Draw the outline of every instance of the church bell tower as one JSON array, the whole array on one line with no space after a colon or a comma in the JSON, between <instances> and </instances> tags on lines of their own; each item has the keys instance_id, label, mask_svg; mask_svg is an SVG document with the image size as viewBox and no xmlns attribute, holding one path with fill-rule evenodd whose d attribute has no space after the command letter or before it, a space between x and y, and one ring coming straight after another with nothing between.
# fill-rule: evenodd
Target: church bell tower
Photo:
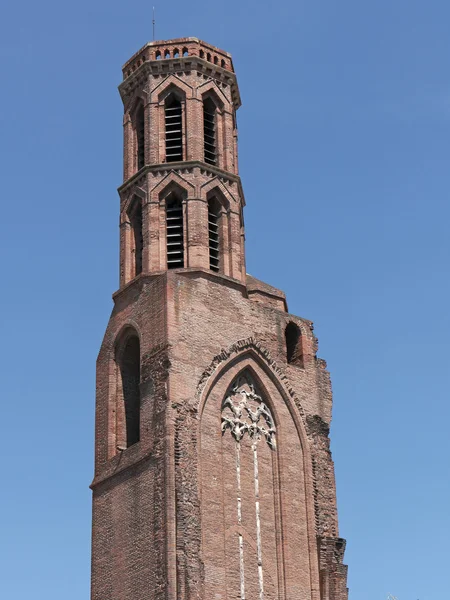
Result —
<instances>
[{"instance_id":1,"label":"church bell tower","mask_svg":"<svg viewBox=\"0 0 450 600\"><path fill-rule=\"evenodd\" d=\"M245 202L238 170L236 113L241 101L231 55L194 37L145 44L123 67L123 81L119 87L124 106L124 180L120 188L120 287L113 297L114 306L97 361L95 472L93 484L92 600L347 600L347 569L343 562L345 543L338 533L334 471L329 445L332 398L327 364L316 356L317 344L311 321L289 314L284 292L246 274L243 211Z\"/></svg>"}]
</instances>

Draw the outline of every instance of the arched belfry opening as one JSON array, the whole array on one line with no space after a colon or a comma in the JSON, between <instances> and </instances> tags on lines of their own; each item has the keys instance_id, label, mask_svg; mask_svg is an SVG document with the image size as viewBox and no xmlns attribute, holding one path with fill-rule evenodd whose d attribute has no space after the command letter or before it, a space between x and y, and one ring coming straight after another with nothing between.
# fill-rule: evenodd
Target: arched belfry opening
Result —
<instances>
[{"instance_id":1,"label":"arched belfry opening","mask_svg":"<svg viewBox=\"0 0 450 600\"><path fill-rule=\"evenodd\" d=\"M204 99L203 106L204 141L204 161L215 166L217 162L217 108L215 102L209 96Z\"/></svg>"},{"instance_id":2,"label":"arched belfry opening","mask_svg":"<svg viewBox=\"0 0 450 600\"><path fill-rule=\"evenodd\" d=\"M140 408L141 404L140 391L140 344L138 336L135 331L129 331L119 345L116 354L116 360L118 368L117 405L116 409L117 419L116 427L117 439L117 450L123 450L139 442L140 438Z\"/></svg>"},{"instance_id":3,"label":"arched belfry opening","mask_svg":"<svg viewBox=\"0 0 450 600\"><path fill-rule=\"evenodd\" d=\"M183 160L183 133L182 110L182 103L178 96L173 91L166 99L164 104L165 118L165 135L166 157L166 162L174 162Z\"/></svg>"},{"instance_id":4,"label":"arched belfry opening","mask_svg":"<svg viewBox=\"0 0 450 600\"><path fill-rule=\"evenodd\" d=\"M288 363L297 366L303 367L302 337L300 328L294 322L290 322L286 327L285 331L286 349L286 359Z\"/></svg>"},{"instance_id":5,"label":"arched belfry opening","mask_svg":"<svg viewBox=\"0 0 450 600\"><path fill-rule=\"evenodd\" d=\"M166 220L166 239L167 269L180 268L184 267L184 237L183 214L183 209L181 197L177 191L172 191L167 197L165 202Z\"/></svg>"},{"instance_id":6,"label":"arched belfry opening","mask_svg":"<svg viewBox=\"0 0 450 600\"><path fill-rule=\"evenodd\" d=\"M209 266L212 271L219 272L221 271L221 264L223 261L223 243L221 231L221 217L222 207L217 198L214 196L208 199L208 231L209 253Z\"/></svg>"}]
</instances>

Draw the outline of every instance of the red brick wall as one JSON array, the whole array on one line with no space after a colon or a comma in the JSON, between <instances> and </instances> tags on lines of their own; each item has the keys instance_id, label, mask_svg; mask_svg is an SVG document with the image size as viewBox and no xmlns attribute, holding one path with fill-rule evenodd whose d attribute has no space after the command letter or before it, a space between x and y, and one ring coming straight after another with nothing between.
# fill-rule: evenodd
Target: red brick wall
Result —
<instances>
[{"instance_id":1,"label":"red brick wall","mask_svg":"<svg viewBox=\"0 0 450 600\"><path fill-rule=\"evenodd\" d=\"M236 498L228 483L234 479L234 471L225 472L230 460L230 440L220 435L220 405L232 379L242 368L251 368L275 416L279 441L276 454L262 454L261 467L264 523L261 534L267 548L263 564L267 564L267 599L282 589L282 599L345 600L345 568L337 559L338 536L333 465L329 451L328 427L331 409L331 391L324 363L315 359L316 342L309 322L272 307L246 298L245 287L207 271L180 270L157 276L141 276L116 296L116 304L99 358L97 421L97 463L94 487L93 600L174 598L210 598L213 588L217 598L233 597L240 574L236 570L236 531L223 512L231 516ZM131 324L141 338L141 442L108 458L108 438L114 438L115 408L111 378L115 339ZM292 320L301 328L304 368L286 364L285 326ZM251 528L251 465L246 464L248 527L248 589L255 585L254 532ZM136 550L153 575L135 583L136 569L129 567L126 556ZM164 581L163 591L154 588L153 579ZM106 592L112 581L118 581L116 592ZM319 593L319 586L333 591ZM230 542L230 556L225 552ZM118 568L121 577L114 579Z\"/></svg>"}]
</instances>

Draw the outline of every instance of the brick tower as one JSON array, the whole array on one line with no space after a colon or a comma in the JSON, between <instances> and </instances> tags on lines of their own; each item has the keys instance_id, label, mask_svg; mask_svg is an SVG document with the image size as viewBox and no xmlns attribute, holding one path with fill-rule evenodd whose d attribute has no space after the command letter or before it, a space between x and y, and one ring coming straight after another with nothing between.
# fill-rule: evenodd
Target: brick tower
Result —
<instances>
[{"instance_id":1,"label":"brick tower","mask_svg":"<svg viewBox=\"0 0 450 600\"><path fill-rule=\"evenodd\" d=\"M316 357L317 343L311 322L288 313L284 293L246 274L243 211L245 203L238 171L236 113L241 101L231 55L193 37L147 44L125 64L120 91L124 106L124 181L120 188L120 285L97 362L95 474L93 484L92 600L347 600L346 567L343 563L345 543L338 535L334 470L328 439L332 400L329 376L324 361Z\"/></svg>"}]
</instances>

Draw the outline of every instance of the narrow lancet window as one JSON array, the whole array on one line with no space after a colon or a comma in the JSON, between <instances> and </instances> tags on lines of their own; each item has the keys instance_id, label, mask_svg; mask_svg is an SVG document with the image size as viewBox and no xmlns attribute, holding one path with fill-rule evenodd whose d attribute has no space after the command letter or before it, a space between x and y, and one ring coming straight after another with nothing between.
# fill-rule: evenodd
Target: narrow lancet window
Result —
<instances>
[{"instance_id":1,"label":"narrow lancet window","mask_svg":"<svg viewBox=\"0 0 450 600\"><path fill-rule=\"evenodd\" d=\"M217 161L216 150L216 106L210 98L206 98L203 104L204 130L204 158L205 162L215 165Z\"/></svg>"},{"instance_id":2,"label":"narrow lancet window","mask_svg":"<svg viewBox=\"0 0 450 600\"><path fill-rule=\"evenodd\" d=\"M132 335L127 339L120 361L120 370L125 418L125 447L129 447L136 443L140 440L140 346L138 336Z\"/></svg>"},{"instance_id":3,"label":"narrow lancet window","mask_svg":"<svg viewBox=\"0 0 450 600\"><path fill-rule=\"evenodd\" d=\"M303 366L302 345L301 332L298 326L295 323L291 322L287 326L285 332L287 360L288 363L293 364L297 366Z\"/></svg>"},{"instance_id":4,"label":"narrow lancet window","mask_svg":"<svg viewBox=\"0 0 450 600\"><path fill-rule=\"evenodd\" d=\"M215 198L211 198L208 202L208 223L209 245L209 263L211 271L219 272L220 270L220 206Z\"/></svg>"},{"instance_id":5,"label":"narrow lancet window","mask_svg":"<svg viewBox=\"0 0 450 600\"><path fill-rule=\"evenodd\" d=\"M165 103L165 127L166 149L166 162L183 161L182 140L182 106L180 100L172 93L167 99Z\"/></svg>"},{"instance_id":6,"label":"narrow lancet window","mask_svg":"<svg viewBox=\"0 0 450 600\"><path fill-rule=\"evenodd\" d=\"M167 269L184 267L184 250L183 227L183 213L181 200L173 193L167 198L166 205L166 225L167 247Z\"/></svg>"},{"instance_id":7,"label":"narrow lancet window","mask_svg":"<svg viewBox=\"0 0 450 600\"><path fill-rule=\"evenodd\" d=\"M132 252L134 252L134 276L139 275L142 271L143 236L142 215L142 208L140 203L135 206L130 218L132 230Z\"/></svg>"},{"instance_id":8,"label":"narrow lancet window","mask_svg":"<svg viewBox=\"0 0 450 600\"><path fill-rule=\"evenodd\" d=\"M136 128L137 162L137 170L141 169L145 164L145 127L144 108L142 104L140 104L136 112Z\"/></svg>"}]
</instances>

